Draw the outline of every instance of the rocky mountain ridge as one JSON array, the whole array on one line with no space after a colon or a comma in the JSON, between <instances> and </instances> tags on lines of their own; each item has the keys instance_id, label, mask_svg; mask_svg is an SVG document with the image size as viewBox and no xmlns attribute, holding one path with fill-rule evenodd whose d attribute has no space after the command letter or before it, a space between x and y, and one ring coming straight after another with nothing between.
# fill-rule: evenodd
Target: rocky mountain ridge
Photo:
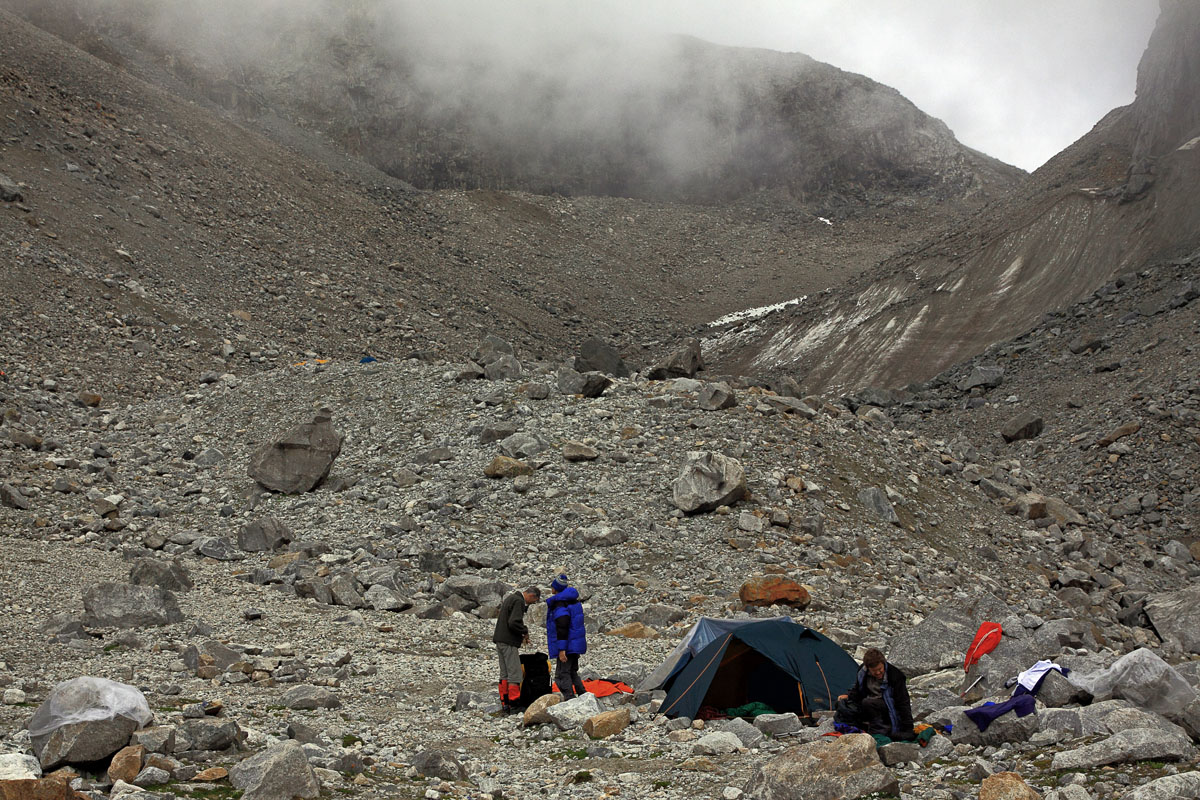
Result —
<instances>
[{"instance_id":1,"label":"rocky mountain ridge","mask_svg":"<svg viewBox=\"0 0 1200 800\"><path fill-rule=\"evenodd\" d=\"M214 5L199 15L177 3L110 2L101 10L67 0L32 3L8 0L8 5L55 33L154 82L176 82L250 119L268 111L315 130L388 174L425 189L487 189L722 204L763 193L830 218L854 214L864 206L915 204L971 209L1011 188L1025 173L959 144L945 124L924 114L893 89L798 54L718 46L686 37L624 41L586 38L543 41L531 30L521 48L508 50L480 41L471 46L415 8L378 1L339 8L323 4L283 14L271 7Z\"/></svg>"},{"instance_id":2,"label":"rocky mountain ridge","mask_svg":"<svg viewBox=\"0 0 1200 800\"><path fill-rule=\"evenodd\" d=\"M1117 277L1163 260L1188 256L1200 246L1200 208L1191 189L1200 170L1200 124L1194 104L1200 72L1194 60L1200 38L1200 10L1192 3L1168 2L1140 66L1136 102L1104 117L1091 132L1048 162L1006 198L946 227L942 232L806 304L788 310L744 333L731 348L712 353L712 360L733 372L792 373L811 390L846 391L870 385L895 386L926 379L995 342L1028 330L1044 313L1059 311Z\"/></svg>"}]
</instances>

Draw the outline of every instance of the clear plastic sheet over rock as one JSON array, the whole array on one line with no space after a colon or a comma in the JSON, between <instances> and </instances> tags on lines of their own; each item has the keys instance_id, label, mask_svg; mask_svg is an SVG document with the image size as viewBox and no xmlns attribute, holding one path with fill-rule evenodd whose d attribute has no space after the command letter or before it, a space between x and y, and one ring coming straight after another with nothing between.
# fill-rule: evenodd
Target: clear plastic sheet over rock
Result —
<instances>
[{"instance_id":1,"label":"clear plastic sheet over rock","mask_svg":"<svg viewBox=\"0 0 1200 800\"><path fill-rule=\"evenodd\" d=\"M1156 654L1146 648L1140 648L1120 658L1106 669L1086 674L1071 673L1067 678L1071 683L1091 694L1094 701L1123 698L1141 708L1155 712L1169 718L1177 718L1183 709L1198 696L1186 679Z\"/></svg>"},{"instance_id":2,"label":"clear plastic sheet over rock","mask_svg":"<svg viewBox=\"0 0 1200 800\"><path fill-rule=\"evenodd\" d=\"M47 698L34 713L28 725L30 736L36 737L51 733L61 727L75 723L113 719L120 716L135 720L140 727L147 724L154 718L142 691L133 686L97 677L83 676L57 684Z\"/></svg>"}]
</instances>

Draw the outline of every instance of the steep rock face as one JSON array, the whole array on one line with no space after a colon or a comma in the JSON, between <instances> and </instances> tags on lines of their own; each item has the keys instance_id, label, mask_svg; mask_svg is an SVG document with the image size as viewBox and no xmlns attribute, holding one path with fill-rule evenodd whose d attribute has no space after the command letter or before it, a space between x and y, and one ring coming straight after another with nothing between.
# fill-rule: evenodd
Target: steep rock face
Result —
<instances>
[{"instance_id":1,"label":"steep rock face","mask_svg":"<svg viewBox=\"0 0 1200 800\"><path fill-rule=\"evenodd\" d=\"M1152 261L1181 257L1200 247L1200 203L1193 189L1200 177L1200 113L1200 5L1168 1L1141 64L1137 102L1108 114L1092 131L1040 169L1013 195L984 209L913 250L892 259L839 288L810 299L767 322L741 323L716 332L706 344L706 358L716 369L802 373L806 391L847 390L867 385L900 385L927 378L996 342L1027 330L1046 312L1068 306L1117 275L1139 270Z\"/></svg>"},{"instance_id":2,"label":"steep rock face","mask_svg":"<svg viewBox=\"0 0 1200 800\"><path fill-rule=\"evenodd\" d=\"M1138 70L1137 99L1133 105L1138 127L1133 152L1134 163L1149 158L1156 158L1178 147L1197 135L1200 124L1200 98L1195 79L1200 73L1200 52L1197 48L1196 30L1200 23L1200 6L1187 0L1162 0L1160 18Z\"/></svg>"}]
</instances>

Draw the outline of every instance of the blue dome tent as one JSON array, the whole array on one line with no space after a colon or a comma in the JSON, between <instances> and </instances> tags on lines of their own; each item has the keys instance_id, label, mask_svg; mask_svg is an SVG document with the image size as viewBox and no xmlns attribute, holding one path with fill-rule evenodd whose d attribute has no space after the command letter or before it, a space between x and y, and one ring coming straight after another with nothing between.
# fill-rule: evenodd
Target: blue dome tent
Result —
<instances>
[{"instance_id":1,"label":"blue dome tent","mask_svg":"<svg viewBox=\"0 0 1200 800\"><path fill-rule=\"evenodd\" d=\"M761 702L780 713L791 712L806 717L819 710L832 710L838 695L847 691L854 683L859 664L829 638L785 616L759 620L729 620L701 617L667 659L639 685L639 690L664 689L668 692L659 712L672 717L694 717L703 705L722 709L740 707L752 702Z\"/></svg>"}]
</instances>

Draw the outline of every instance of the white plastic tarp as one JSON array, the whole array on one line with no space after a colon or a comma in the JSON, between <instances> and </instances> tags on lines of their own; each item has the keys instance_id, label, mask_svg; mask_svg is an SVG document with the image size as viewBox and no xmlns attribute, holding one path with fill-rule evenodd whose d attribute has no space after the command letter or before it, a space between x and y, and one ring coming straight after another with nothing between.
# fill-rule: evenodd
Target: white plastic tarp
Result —
<instances>
[{"instance_id":1,"label":"white plastic tarp","mask_svg":"<svg viewBox=\"0 0 1200 800\"><path fill-rule=\"evenodd\" d=\"M1141 708L1155 712L1169 718L1177 718L1182 710L1197 697L1196 691L1183 676L1156 654L1144 647L1124 655L1106 669L1082 675L1072 672L1068 677L1069 682L1093 695L1094 702L1121 697Z\"/></svg>"},{"instance_id":2,"label":"white plastic tarp","mask_svg":"<svg viewBox=\"0 0 1200 800\"><path fill-rule=\"evenodd\" d=\"M141 726L148 724L154 717L142 692L133 686L97 677L83 676L57 684L47 698L35 712L29 722L28 729L31 736L35 737L45 735L66 725L83 722L107 720L120 716L134 720Z\"/></svg>"}]
</instances>

